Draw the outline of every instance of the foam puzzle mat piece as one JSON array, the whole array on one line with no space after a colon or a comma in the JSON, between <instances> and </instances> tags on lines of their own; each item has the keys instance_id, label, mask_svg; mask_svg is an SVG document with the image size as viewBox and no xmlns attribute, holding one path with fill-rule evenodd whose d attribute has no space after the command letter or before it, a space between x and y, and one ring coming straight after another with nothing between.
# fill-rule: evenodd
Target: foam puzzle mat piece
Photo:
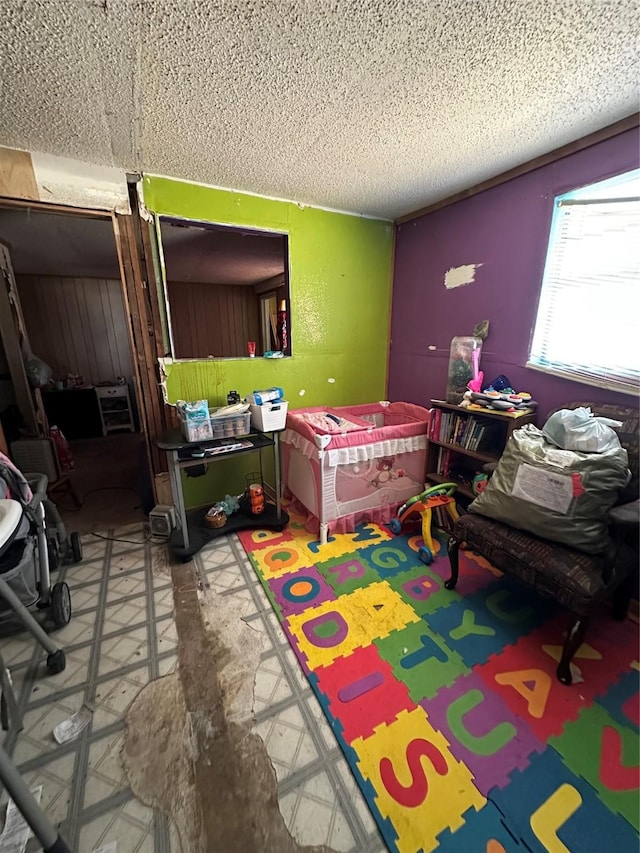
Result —
<instances>
[{"instance_id":1,"label":"foam puzzle mat piece","mask_svg":"<svg viewBox=\"0 0 640 853\"><path fill-rule=\"evenodd\" d=\"M463 826L453 832L446 828L439 837L438 853L529 853L523 844L510 833L499 810L491 802L487 802L479 811L472 809L465 813Z\"/></svg>"},{"instance_id":2,"label":"foam puzzle mat piece","mask_svg":"<svg viewBox=\"0 0 640 853\"><path fill-rule=\"evenodd\" d=\"M456 652L448 648L442 638L436 633L432 631L424 620L420 619L417 623L410 624L385 638L373 640L383 658L390 663L397 678L407 684L412 699L417 703L424 699L432 697L442 687L450 685L461 675L468 673L469 669Z\"/></svg>"},{"instance_id":3,"label":"foam puzzle mat piece","mask_svg":"<svg viewBox=\"0 0 640 853\"><path fill-rule=\"evenodd\" d=\"M469 768L474 778L476 787L486 796L493 787L503 787L508 784L510 775L516 768L522 770L528 765L530 756L535 752L542 752L546 746L533 733L524 720L514 714L497 694L489 688L474 671L459 678L449 687L441 688L434 698L419 703L425 708L430 723L446 737L452 754Z\"/></svg>"},{"instance_id":4,"label":"foam puzzle mat piece","mask_svg":"<svg viewBox=\"0 0 640 853\"><path fill-rule=\"evenodd\" d=\"M310 567L269 579L268 585L274 597L278 604L283 617L307 611L327 601L334 600L338 597L314 565Z\"/></svg>"},{"instance_id":5,"label":"foam puzzle mat piece","mask_svg":"<svg viewBox=\"0 0 640 853\"><path fill-rule=\"evenodd\" d=\"M433 572L425 565L421 565L399 573L388 578L387 581L420 616L429 614L456 601L460 600L458 593L446 589L441 578Z\"/></svg>"},{"instance_id":6,"label":"foam puzzle mat piece","mask_svg":"<svg viewBox=\"0 0 640 853\"><path fill-rule=\"evenodd\" d=\"M283 542L263 548L252 553L253 561L261 575L266 579L297 571L315 564L315 560L305 547L295 540Z\"/></svg>"},{"instance_id":7,"label":"foam puzzle mat piece","mask_svg":"<svg viewBox=\"0 0 640 853\"><path fill-rule=\"evenodd\" d=\"M548 742L559 754L564 762L573 773L584 778L597 792L601 800L613 811L627 819L636 830L640 830L639 802L640 784L640 743L636 731L619 723L601 705L595 704L591 707L583 709L576 721L568 723L560 737L551 737Z\"/></svg>"},{"instance_id":8,"label":"foam puzzle mat piece","mask_svg":"<svg viewBox=\"0 0 640 853\"><path fill-rule=\"evenodd\" d=\"M521 638L515 646L510 646L477 667L477 671L490 688L497 691L514 713L523 717L541 740L546 741L551 735L559 735L568 722L576 719L581 709L592 704L597 693L602 690L604 685L619 677L621 671L627 667L630 653L626 647L621 648L617 657L601 653L597 647L601 642L600 637L588 638L590 642L576 652L574 660L582 671L585 682L574 684L569 688L559 682L556 675L557 662L553 654L563 642L563 632L566 622L558 619Z\"/></svg>"},{"instance_id":9,"label":"foam puzzle mat piece","mask_svg":"<svg viewBox=\"0 0 640 853\"><path fill-rule=\"evenodd\" d=\"M337 594L341 595L350 593L356 589L379 581L380 577L368 564L359 552L352 554L342 555L328 559L317 560L316 566L327 582Z\"/></svg>"},{"instance_id":10,"label":"foam puzzle mat piece","mask_svg":"<svg viewBox=\"0 0 640 853\"><path fill-rule=\"evenodd\" d=\"M356 649L347 657L337 659L327 667L319 666L313 674L317 688L326 700L325 710L331 717L338 718L343 726L342 735L349 744L358 737L365 738L371 735L377 726L383 723L391 724L401 711L414 709L415 705L410 697L407 686L396 678L389 663L381 658L375 645Z\"/></svg>"},{"instance_id":11,"label":"foam puzzle mat piece","mask_svg":"<svg viewBox=\"0 0 640 853\"><path fill-rule=\"evenodd\" d=\"M640 734L640 676L638 671L633 670L623 674L620 680L609 688L604 695L597 698L596 702L604 708L620 725L627 726Z\"/></svg>"},{"instance_id":12,"label":"foam puzzle mat piece","mask_svg":"<svg viewBox=\"0 0 640 853\"><path fill-rule=\"evenodd\" d=\"M370 782L376 792L376 804L382 816L390 819L398 836L396 845L399 853L414 853L419 850L433 850L437 845L437 837L446 827L454 831L463 825L463 815L470 809L480 810L486 801L474 785L469 769L454 758L443 735L431 726L423 709L417 708L411 711L402 711L392 724L379 726L369 738L355 740L352 745L358 757L358 766L362 776Z\"/></svg>"},{"instance_id":13,"label":"foam puzzle mat piece","mask_svg":"<svg viewBox=\"0 0 640 853\"><path fill-rule=\"evenodd\" d=\"M288 630L296 639L296 644L312 670L321 665L328 665L335 659L351 653L355 648L367 646L376 638L384 637L410 623L419 621L419 617L386 582L380 581L366 587L360 588L349 594L341 596L335 601L325 602L308 613L295 614L285 619Z\"/></svg>"},{"instance_id":14,"label":"foam puzzle mat piece","mask_svg":"<svg viewBox=\"0 0 640 853\"><path fill-rule=\"evenodd\" d=\"M254 551L273 546L286 542L291 542L294 538L291 532L286 528L281 531L271 530L262 530L258 529L238 531L237 534L240 541L244 548L248 553Z\"/></svg>"},{"instance_id":15,"label":"foam puzzle mat piece","mask_svg":"<svg viewBox=\"0 0 640 853\"><path fill-rule=\"evenodd\" d=\"M359 550L361 555L378 575L381 579L385 580L395 575L408 570L421 564L417 551L412 548L405 537L397 537L392 540L374 544Z\"/></svg>"},{"instance_id":16,"label":"foam puzzle mat piece","mask_svg":"<svg viewBox=\"0 0 640 853\"><path fill-rule=\"evenodd\" d=\"M548 748L541 754L532 755L528 769L513 772L510 785L490 792L489 798L501 811L506 826L534 853L547 853L551 851L578 853L601 853L608 850L629 851L638 849L638 836L629 823L613 814L598 798L592 787L583 779L572 774L554 750Z\"/></svg>"}]
</instances>

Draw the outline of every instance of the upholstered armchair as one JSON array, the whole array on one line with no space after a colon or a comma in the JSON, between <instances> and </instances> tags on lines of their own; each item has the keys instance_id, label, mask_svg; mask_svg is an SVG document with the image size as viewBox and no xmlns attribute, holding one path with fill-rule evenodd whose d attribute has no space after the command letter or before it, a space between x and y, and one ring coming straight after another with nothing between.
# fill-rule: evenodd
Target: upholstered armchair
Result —
<instances>
[{"instance_id":1,"label":"upholstered armchair","mask_svg":"<svg viewBox=\"0 0 640 853\"><path fill-rule=\"evenodd\" d=\"M624 423L617 431L622 445L627 450L632 478L609 514L609 538L606 551L594 556L542 538L472 512L463 515L455 525L449 545L451 577L445 584L449 590L456 586L459 570L458 552L460 547L479 553L499 570L567 608L570 619L557 676L563 684L571 684L570 662L582 643L591 618L607 599L612 599L612 617L619 620L625 619L631 596L637 585L640 505L638 498L639 479L638 427L639 415L638 409L580 402L565 407L589 406L595 415L608 417Z\"/></svg>"}]
</instances>

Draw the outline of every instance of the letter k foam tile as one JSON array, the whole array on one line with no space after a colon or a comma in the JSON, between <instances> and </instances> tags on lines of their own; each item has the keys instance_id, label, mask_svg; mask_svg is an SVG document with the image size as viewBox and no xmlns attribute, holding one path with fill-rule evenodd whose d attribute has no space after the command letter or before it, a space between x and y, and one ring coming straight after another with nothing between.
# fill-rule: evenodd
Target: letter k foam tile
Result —
<instances>
[{"instance_id":1,"label":"letter k foam tile","mask_svg":"<svg viewBox=\"0 0 640 853\"><path fill-rule=\"evenodd\" d=\"M328 601L307 612L290 616L285 620L285 624L296 643L299 653L306 658L308 667L313 671L319 666L329 664L338 657L350 654L354 649L369 645L373 639L386 636L411 622L419 621L419 617L386 582L379 582L356 590L348 595L341 596L335 601Z\"/></svg>"},{"instance_id":2,"label":"letter k foam tile","mask_svg":"<svg viewBox=\"0 0 640 853\"><path fill-rule=\"evenodd\" d=\"M364 779L370 781L376 793L375 802L382 816L390 819L398 836L396 846L399 853L415 853L420 850L429 851L436 849L438 835L448 828L453 832L463 825L463 815L470 809L480 810L486 802L473 783L470 771L454 758L443 735L431 726L423 709L417 708L412 711L402 711L392 724L379 726L371 736L365 739L356 739L352 745L358 757L358 768Z\"/></svg>"}]
</instances>

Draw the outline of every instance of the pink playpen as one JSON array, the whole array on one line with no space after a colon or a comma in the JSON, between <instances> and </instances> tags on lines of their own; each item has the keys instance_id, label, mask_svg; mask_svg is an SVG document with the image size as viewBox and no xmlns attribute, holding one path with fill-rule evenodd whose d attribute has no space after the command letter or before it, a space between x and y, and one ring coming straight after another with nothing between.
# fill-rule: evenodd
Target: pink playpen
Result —
<instances>
[{"instance_id":1,"label":"pink playpen","mask_svg":"<svg viewBox=\"0 0 640 853\"><path fill-rule=\"evenodd\" d=\"M326 543L328 534L335 532L352 532L357 524L367 521L386 523L395 515L397 508L409 498L423 491L426 466L427 432L429 413L425 408L409 403L383 403L327 408L320 407L300 409L288 413L285 430L281 435L285 487L296 508L306 515L306 527L311 532L319 532L321 544Z\"/></svg>"}]
</instances>

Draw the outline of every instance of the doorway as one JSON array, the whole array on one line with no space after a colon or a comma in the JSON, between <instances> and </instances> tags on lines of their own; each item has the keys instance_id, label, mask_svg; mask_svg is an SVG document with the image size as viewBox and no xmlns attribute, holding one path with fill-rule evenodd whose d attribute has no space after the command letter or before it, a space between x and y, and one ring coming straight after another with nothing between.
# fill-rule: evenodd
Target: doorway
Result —
<instances>
[{"instance_id":1,"label":"doorway","mask_svg":"<svg viewBox=\"0 0 640 853\"><path fill-rule=\"evenodd\" d=\"M41 368L36 378L47 430L54 429L58 475L67 487L52 495L67 525L82 533L117 528L142 520L153 503L142 423L140 394L136 378L129 320L111 214L96 216L0 204L0 242L7 248L24 323L29 354ZM15 397L15 385L7 369L6 353L0 350L0 420L9 451L28 434Z\"/></svg>"}]
</instances>

